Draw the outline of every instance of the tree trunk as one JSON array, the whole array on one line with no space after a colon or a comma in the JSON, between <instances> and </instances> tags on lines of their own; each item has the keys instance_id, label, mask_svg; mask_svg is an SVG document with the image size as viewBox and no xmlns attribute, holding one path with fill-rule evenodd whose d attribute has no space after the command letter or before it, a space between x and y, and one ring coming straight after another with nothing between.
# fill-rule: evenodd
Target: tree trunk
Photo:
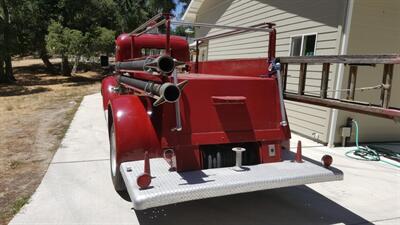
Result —
<instances>
[{"instance_id":1,"label":"tree trunk","mask_svg":"<svg viewBox=\"0 0 400 225\"><path fill-rule=\"evenodd\" d=\"M80 56L75 56L75 59L71 74L74 75L76 74L77 69L79 62Z\"/></svg>"},{"instance_id":2,"label":"tree trunk","mask_svg":"<svg viewBox=\"0 0 400 225\"><path fill-rule=\"evenodd\" d=\"M4 60L5 62L5 74L9 81L11 82L15 82L16 80L13 74L12 63L12 59L10 55L9 54L7 55L6 56Z\"/></svg>"},{"instance_id":3,"label":"tree trunk","mask_svg":"<svg viewBox=\"0 0 400 225\"><path fill-rule=\"evenodd\" d=\"M0 54L0 83L2 83L6 82L6 79L4 69L4 55L3 48L4 50L4 45L2 40L4 40L3 22L2 18L0 17L0 49L1 49Z\"/></svg>"},{"instance_id":4,"label":"tree trunk","mask_svg":"<svg viewBox=\"0 0 400 225\"><path fill-rule=\"evenodd\" d=\"M47 69L52 73L56 72L55 71L55 69L52 63L50 62L49 57L49 56L45 47L43 45L40 50L40 57L42 60Z\"/></svg>"},{"instance_id":5,"label":"tree trunk","mask_svg":"<svg viewBox=\"0 0 400 225\"><path fill-rule=\"evenodd\" d=\"M3 83L4 82L10 83L15 81L16 80L14 76L13 77L12 63L10 49L11 42L10 37L10 17L8 8L6 4L5 0L0 0L1 7L3 8L4 20L3 24L4 36L2 59L3 62L4 60L5 66L5 70L3 78L1 79Z\"/></svg>"},{"instance_id":6,"label":"tree trunk","mask_svg":"<svg viewBox=\"0 0 400 225\"><path fill-rule=\"evenodd\" d=\"M5 78L4 67L4 61L2 55L0 55L0 83L3 83L7 81L6 76Z\"/></svg>"},{"instance_id":7,"label":"tree trunk","mask_svg":"<svg viewBox=\"0 0 400 225\"><path fill-rule=\"evenodd\" d=\"M67 76L71 76L71 69L69 65L68 58L68 56L62 55L61 71L62 75Z\"/></svg>"}]
</instances>

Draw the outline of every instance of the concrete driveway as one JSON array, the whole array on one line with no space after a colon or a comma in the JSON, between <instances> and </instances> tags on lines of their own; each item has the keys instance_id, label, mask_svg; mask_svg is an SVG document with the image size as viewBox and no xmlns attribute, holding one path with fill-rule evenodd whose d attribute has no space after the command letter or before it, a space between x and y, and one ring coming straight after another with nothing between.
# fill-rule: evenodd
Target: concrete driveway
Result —
<instances>
[{"instance_id":1,"label":"concrete driveway","mask_svg":"<svg viewBox=\"0 0 400 225\"><path fill-rule=\"evenodd\" d=\"M113 190L109 173L108 138L104 116L102 111L100 93L85 97L60 147L54 157L42 182L28 204L14 217L10 224L97 224L131 224L204 225L216 224L221 225L296 224L400 224L400 170L379 162L364 162L350 159L344 156L345 148L328 149L314 142L293 135L293 147L298 139L303 139L304 155L318 161L323 154L330 153L334 159L334 166L342 170L345 175L344 181L316 184L250 193L183 203L141 211L131 210L131 204L121 199Z\"/></svg>"}]
</instances>

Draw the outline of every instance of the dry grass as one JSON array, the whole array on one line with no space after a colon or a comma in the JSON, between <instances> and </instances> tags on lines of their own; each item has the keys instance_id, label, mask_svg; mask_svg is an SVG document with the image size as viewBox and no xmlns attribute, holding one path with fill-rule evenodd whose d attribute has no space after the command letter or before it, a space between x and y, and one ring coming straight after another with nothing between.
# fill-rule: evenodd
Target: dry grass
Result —
<instances>
[{"instance_id":1,"label":"dry grass","mask_svg":"<svg viewBox=\"0 0 400 225\"><path fill-rule=\"evenodd\" d=\"M0 224L7 224L12 217L28 201L29 197L38 186L48 166L55 151L58 147L63 136L83 96L89 94L99 92L101 77L98 72L90 72L80 73L73 77L65 77L47 73L40 60L30 59L13 62L18 83L14 85L8 85L0 84L0 171L2 171L0 175Z\"/></svg>"}]
</instances>

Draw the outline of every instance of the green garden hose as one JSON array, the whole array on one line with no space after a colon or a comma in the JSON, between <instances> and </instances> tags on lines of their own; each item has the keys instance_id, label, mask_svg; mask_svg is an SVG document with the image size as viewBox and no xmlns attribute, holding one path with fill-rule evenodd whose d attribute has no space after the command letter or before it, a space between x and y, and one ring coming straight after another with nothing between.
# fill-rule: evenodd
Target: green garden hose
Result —
<instances>
[{"instance_id":1,"label":"green garden hose","mask_svg":"<svg viewBox=\"0 0 400 225\"><path fill-rule=\"evenodd\" d=\"M346 156L353 159L367 161L380 161L396 167L400 169L400 165L381 159L381 156L386 156L391 158L394 159L400 160L400 154L390 151L385 151L384 153L380 151L371 148L367 146L359 146L359 129L357 121L353 119L352 121L355 126L356 137L355 142L356 140L356 149L350 150L345 153Z\"/></svg>"}]
</instances>

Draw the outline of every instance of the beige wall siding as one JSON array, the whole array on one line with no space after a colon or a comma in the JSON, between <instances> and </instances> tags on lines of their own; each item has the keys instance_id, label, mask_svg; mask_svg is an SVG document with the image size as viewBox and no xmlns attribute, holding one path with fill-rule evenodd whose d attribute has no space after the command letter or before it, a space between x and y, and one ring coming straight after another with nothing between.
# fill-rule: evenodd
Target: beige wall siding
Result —
<instances>
[{"instance_id":1,"label":"beige wall siding","mask_svg":"<svg viewBox=\"0 0 400 225\"><path fill-rule=\"evenodd\" d=\"M291 36L313 33L317 33L316 55L338 54L338 49L345 9L345 1L315 0L206 0L198 12L196 21L235 26L248 26L263 22L272 22L277 24L277 39L276 48L277 56L288 56ZM253 32L209 41L208 50L208 60L232 58L243 58L266 57L268 45L268 33ZM291 130L315 138L323 142L327 142L330 113L330 109L287 101L286 104ZM321 73L321 66L309 66L306 84L306 91L319 91ZM294 65L289 67L287 90L297 91L298 73L299 66ZM196 32L198 36L211 35L222 33L221 29L203 29ZM337 67L331 67L331 78ZM333 79L329 80L329 87L333 86Z\"/></svg>"},{"instance_id":2,"label":"beige wall siding","mask_svg":"<svg viewBox=\"0 0 400 225\"><path fill-rule=\"evenodd\" d=\"M400 1L396 0L356 0L354 3L354 8L349 39L348 54L381 54L400 53ZM345 124L347 117L355 118L359 122L360 128L360 141L366 142L383 141L400 141L400 123L391 120L341 111L339 112L335 142L340 142L339 128ZM359 68L357 80L357 87L373 86L382 83L382 78L383 66L381 65L374 68ZM400 108L400 67L398 64L394 69L393 85L390 103L392 107ZM356 100L378 104L380 103L380 90L372 90L374 91L356 92L355 96ZM346 87L348 79L348 68L346 68L342 87ZM355 140L353 135L352 141Z\"/></svg>"}]
</instances>

